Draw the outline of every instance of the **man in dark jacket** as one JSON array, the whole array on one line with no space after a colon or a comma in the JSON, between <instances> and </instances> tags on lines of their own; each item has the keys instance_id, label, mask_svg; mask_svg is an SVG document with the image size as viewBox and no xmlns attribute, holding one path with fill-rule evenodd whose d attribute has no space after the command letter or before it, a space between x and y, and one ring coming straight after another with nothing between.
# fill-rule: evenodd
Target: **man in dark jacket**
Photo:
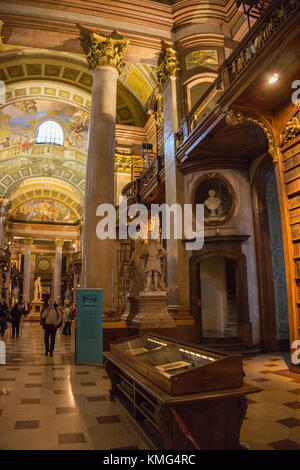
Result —
<instances>
[{"instance_id":1,"label":"man in dark jacket","mask_svg":"<svg viewBox=\"0 0 300 470\"><path fill-rule=\"evenodd\" d=\"M59 307L55 307L55 303L51 297L48 301L48 306L42 311L41 315L41 319L44 325L44 333L45 353L46 357L50 350L50 355L52 358L55 344L55 339L57 328L61 325L62 319L61 314L58 308Z\"/></svg>"},{"instance_id":2,"label":"man in dark jacket","mask_svg":"<svg viewBox=\"0 0 300 470\"><path fill-rule=\"evenodd\" d=\"M3 336L7 327L8 308L6 303L3 298L0 298L0 327L1 335Z\"/></svg>"},{"instance_id":3,"label":"man in dark jacket","mask_svg":"<svg viewBox=\"0 0 300 470\"><path fill-rule=\"evenodd\" d=\"M16 302L13 307L10 314L11 318L12 328L12 338L14 338L16 333L16 335L17 339L19 336L19 331L21 316L25 314L26 313L24 308L24 304L20 305Z\"/></svg>"}]
</instances>

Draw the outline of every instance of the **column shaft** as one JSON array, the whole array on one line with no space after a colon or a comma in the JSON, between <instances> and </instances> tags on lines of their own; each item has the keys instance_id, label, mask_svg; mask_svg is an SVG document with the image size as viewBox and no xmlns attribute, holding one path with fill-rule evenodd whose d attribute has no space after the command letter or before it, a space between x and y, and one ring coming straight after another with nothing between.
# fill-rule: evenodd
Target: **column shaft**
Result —
<instances>
[{"instance_id":1,"label":"column shaft","mask_svg":"<svg viewBox=\"0 0 300 470\"><path fill-rule=\"evenodd\" d=\"M167 82L164 88L163 93L164 131L165 180L166 203L170 205L177 203L181 204L182 214L184 207L184 178L182 174L176 167L175 150L175 133L178 128L177 96L176 83L176 77L170 77ZM178 240L171 237L167 242L167 249L168 253L167 264L167 274L168 286L175 288L169 298L169 304L179 308L189 310L189 288L188 279L189 279L187 254L181 240Z\"/></svg>"},{"instance_id":2,"label":"column shaft","mask_svg":"<svg viewBox=\"0 0 300 470\"><path fill-rule=\"evenodd\" d=\"M62 302L61 295L61 281L62 261L62 257L63 241L56 241L55 263L54 272L54 300L59 306Z\"/></svg>"},{"instance_id":3,"label":"column shaft","mask_svg":"<svg viewBox=\"0 0 300 470\"><path fill-rule=\"evenodd\" d=\"M31 246L32 242L25 242L24 259L24 263L23 284L23 296L22 301L25 302L29 302L30 304L30 281L31 261Z\"/></svg>"},{"instance_id":4,"label":"column shaft","mask_svg":"<svg viewBox=\"0 0 300 470\"><path fill-rule=\"evenodd\" d=\"M108 203L114 205L114 164L115 142L116 105L118 72L115 68L108 66L97 66L93 72L92 103L90 121L86 179L85 204L85 222L83 232L83 286L87 288L103 288L103 301L104 311L108 313L113 310L113 262L114 240L109 239L103 240L97 239L96 228L99 219L96 215L96 208L103 203Z\"/></svg>"}]
</instances>

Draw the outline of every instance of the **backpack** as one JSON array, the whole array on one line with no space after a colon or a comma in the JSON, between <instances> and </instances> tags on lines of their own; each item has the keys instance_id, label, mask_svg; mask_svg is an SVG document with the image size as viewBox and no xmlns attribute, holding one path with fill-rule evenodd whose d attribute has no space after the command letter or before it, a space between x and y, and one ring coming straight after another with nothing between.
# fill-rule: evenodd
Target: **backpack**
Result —
<instances>
[{"instance_id":1,"label":"backpack","mask_svg":"<svg viewBox=\"0 0 300 470\"><path fill-rule=\"evenodd\" d=\"M40 326L41 324L44 330L45 328L46 322L45 324L46 319L42 319L41 317L40 324ZM59 316L58 309L57 307L54 307L56 311L57 315L57 320ZM57 328L60 328L62 324L62 318L60 322L57 326ZM41 316L42 314L43 313L45 309L43 309L42 313L41 311Z\"/></svg>"}]
</instances>

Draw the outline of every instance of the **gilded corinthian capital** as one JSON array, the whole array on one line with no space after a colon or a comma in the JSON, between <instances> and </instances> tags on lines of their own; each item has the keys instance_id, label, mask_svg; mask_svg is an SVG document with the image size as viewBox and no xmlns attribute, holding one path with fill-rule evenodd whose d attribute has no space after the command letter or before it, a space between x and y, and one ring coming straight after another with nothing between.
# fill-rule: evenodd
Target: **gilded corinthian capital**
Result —
<instances>
[{"instance_id":1,"label":"gilded corinthian capital","mask_svg":"<svg viewBox=\"0 0 300 470\"><path fill-rule=\"evenodd\" d=\"M99 66L110 66L116 68L120 72L125 66L125 62L123 58L125 51L129 41L123 38L115 33L112 33L109 37L101 36L95 33L90 33L90 40L89 51L87 55L87 59L90 71Z\"/></svg>"},{"instance_id":2,"label":"gilded corinthian capital","mask_svg":"<svg viewBox=\"0 0 300 470\"><path fill-rule=\"evenodd\" d=\"M178 54L176 50L175 50L168 46L161 54L158 61L157 72L157 76L159 84L163 85L169 77L176 77L179 70L180 72Z\"/></svg>"}]
</instances>

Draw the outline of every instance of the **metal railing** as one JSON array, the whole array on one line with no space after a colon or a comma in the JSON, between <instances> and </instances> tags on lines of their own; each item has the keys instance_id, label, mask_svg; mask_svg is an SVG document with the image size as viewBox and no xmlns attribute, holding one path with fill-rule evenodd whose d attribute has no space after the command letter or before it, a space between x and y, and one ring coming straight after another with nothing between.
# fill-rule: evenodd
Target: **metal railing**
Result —
<instances>
[{"instance_id":1,"label":"metal railing","mask_svg":"<svg viewBox=\"0 0 300 470\"><path fill-rule=\"evenodd\" d=\"M183 450L201 450L198 444L190 432L180 416L176 410L171 405L170 410L172 415L174 419L173 424L173 448ZM183 448L182 442L184 442L184 446Z\"/></svg>"},{"instance_id":2,"label":"metal railing","mask_svg":"<svg viewBox=\"0 0 300 470\"><path fill-rule=\"evenodd\" d=\"M122 195L127 197L129 204L140 200L140 196L147 187L153 183L155 184L159 182L163 172L164 168L164 158L163 154L159 154L154 158L150 164L136 180L132 181L125 186L122 190Z\"/></svg>"}]
</instances>

